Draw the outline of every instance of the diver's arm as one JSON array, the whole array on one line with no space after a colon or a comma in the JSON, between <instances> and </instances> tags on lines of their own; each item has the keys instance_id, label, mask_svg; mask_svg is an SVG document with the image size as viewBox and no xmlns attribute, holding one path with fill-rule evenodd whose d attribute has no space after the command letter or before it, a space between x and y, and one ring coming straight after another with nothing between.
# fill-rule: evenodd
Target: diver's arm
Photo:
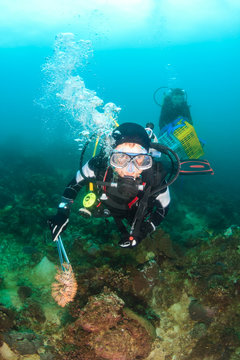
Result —
<instances>
[{"instance_id":1,"label":"diver's arm","mask_svg":"<svg viewBox=\"0 0 240 360\"><path fill-rule=\"evenodd\" d=\"M88 182L87 178L93 178L95 175L94 171L90 167L88 162L83 167L81 172L77 171L76 175L70 182L66 187L63 193L60 204L59 203L56 215L53 216L48 219L48 223L52 234L53 241L56 241L61 233L66 229L68 224L71 207L79 192L84 185ZM85 177L85 179L81 174L82 172Z\"/></svg>"},{"instance_id":2,"label":"diver's arm","mask_svg":"<svg viewBox=\"0 0 240 360\"><path fill-rule=\"evenodd\" d=\"M81 173L79 169L75 176L66 187L63 193L61 201L62 202L58 205L62 207L64 202L69 209L76 198L79 192L82 188L87 183L87 179L86 178L94 178L95 174L94 170L90 168L89 163L88 161L82 168ZM85 177L85 178L82 176L82 172Z\"/></svg>"},{"instance_id":3,"label":"diver's arm","mask_svg":"<svg viewBox=\"0 0 240 360\"><path fill-rule=\"evenodd\" d=\"M106 164L106 160L101 156L97 156L92 158L82 167L81 172L79 169L77 172L75 176L70 182L65 189L62 196L61 203L66 203L67 207L70 207L76 198L79 192L82 188L82 187L88 183L88 179L90 180L96 178L96 175L99 169L99 168L103 168Z\"/></svg>"},{"instance_id":4,"label":"diver's arm","mask_svg":"<svg viewBox=\"0 0 240 360\"><path fill-rule=\"evenodd\" d=\"M170 195L168 187L164 192L156 196L154 203L155 207L155 211L151 213L149 220L154 226L156 228L162 221L166 215L167 214L170 202Z\"/></svg>"},{"instance_id":5,"label":"diver's arm","mask_svg":"<svg viewBox=\"0 0 240 360\"><path fill-rule=\"evenodd\" d=\"M146 216L148 219L144 221L141 227L141 235L144 239L147 235L154 232L163 220L167 214L168 212L170 201L170 195L168 187L167 189L157 195L153 201L154 209L155 207L154 211L150 211L150 217L148 212L147 216Z\"/></svg>"}]
</instances>

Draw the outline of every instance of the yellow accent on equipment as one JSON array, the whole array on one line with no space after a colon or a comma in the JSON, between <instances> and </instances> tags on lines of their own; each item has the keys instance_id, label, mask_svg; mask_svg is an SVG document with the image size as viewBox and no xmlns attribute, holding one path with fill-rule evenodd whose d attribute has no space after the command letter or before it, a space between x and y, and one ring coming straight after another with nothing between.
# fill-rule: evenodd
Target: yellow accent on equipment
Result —
<instances>
[{"instance_id":1,"label":"yellow accent on equipment","mask_svg":"<svg viewBox=\"0 0 240 360\"><path fill-rule=\"evenodd\" d=\"M173 134L181 143L189 159L196 159L205 154L204 153L204 152L197 135L195 130L193 126L186 121L185 122L182 118L177 124L181 124L184 122L185 125L178 128L173 132Z\"/></svg>"},{"instance_id":2,"label":"yellow accent on equipment","mask_svg":"<svg viewBox=\"0 0 240 360\"><path fill-rule=\"evenodd\" d=\"M98 144L99 142L100 136L99 134L96 140L93 153L93 157L95 157L97 149ZM93 184L91 181L89 184L89 191L93 192ZM116 127L120 126L119 125L115 119L111 116L110 115L111 120L115 123ZM83 205L85 206L84 203Z\"/></svg>"},{"instance_id":3,"label":"yellow accent on equipment","mask_svg":"<svg viewBox=\"0 0 240 360\"><path fill-rule=\"evenodd\" d=\"M96 154L96 152L99 140L100 136L98 136L96 140L94 149L93 154L93 158Z\"/></svg>"},{"instance_id":4,"label":"yellow accent on equipment","mask_svg":"<svg viewBox=\"0 0 240 360\"><path fill-rule=\"evenodd\" d=\"M110 115L111 120L115 123L116 127L120 126L119 125L115 119Z\"/></svg>"},{"instance_id":5,"label":"yellow accent on equipment","mask_svg":"<svg viewBox=\"0 0 240 360\"><path fill-rule=\"evenodd\" d=\"M83 201L83 205L85 208L89 208L93 206L95 204L97 197L95 193L91 192L89 193L84 197Z\"/></svg>"}]
</instances>

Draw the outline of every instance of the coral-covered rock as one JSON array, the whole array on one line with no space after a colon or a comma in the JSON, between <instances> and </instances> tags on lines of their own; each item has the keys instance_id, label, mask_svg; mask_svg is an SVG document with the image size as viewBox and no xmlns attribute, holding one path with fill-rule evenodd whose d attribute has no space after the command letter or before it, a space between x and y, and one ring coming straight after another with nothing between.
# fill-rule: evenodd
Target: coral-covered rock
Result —
<instances>
[{"instance_id":1,"label":"coral-covered rock","mask_svg":"<svg viewBox=\"0 0 240 360\"><path fill-rule=\"evenodd\" d=\"M22 316L26 319L30 321L30 320L39 324L41 324L45 322L46 320L46 318L43 310L39 302L34 301L31 299L27 299L25 303L25 307L23 311L22 312Z\"/></svg>"},{"instance_id":2,"label":"coral-covered rock","mask_svg":"<svg viewBox=\"0 0 240 360\"><path fill-rule=\"evenodd\" d=\"M98 360L102 359L115 360L127 360L144 359L150 353L152 344L155 334L154 328L145 320L130 310L123 311L124 301L114 293L105 288L103 292L98 295L90 297L88 303L84 308L80 317L75 323L69 325L65 332L66 336L64 338L67 343L77 348L67 355L72 359L81 359L85 360L94 359ZM82 357L78 357L79 349L83 349L80 353ZM66 354L63 353L63 360Z\"/></svg>"},{"instance_id":3,"label":"coral-covered rock","mask_svg":"<svg viewBox=\"0 0 240 360\"><path fill-rule=\"evenodd\" d=\"M190 331L190 335L194 338L199 339L204 336L206 335L207 329L207 325L203 323L196 323L193 328L191 332Z\"/></svg>"},{"instance_id":4,"label":"coral-covered rock","mask_svg":"<svg viewBox=\"0 0 240 360\"><path fill-rule=\"evenodd\" d=\"M145 263L144 263L142 267L138 269L133 269L132 272L132 281L133 293L137 296L144 299L145 300L149 300L150 296L151 297L154 286L159 285L160 281L160 269L155 260L151 260Z\"/></svg>"},{"instance_id":5,"label":"coral-covered rock","mask_svg":"<svg viewBox=\"0 0 240 360\"><path fill-rule=\"evenodd\" d=\"M117 289L122 292L127 292L129 291L131 287L131 283L129 278L129 274L125 272L123 272L123 269L113 269L107 265L104 265L100 268L94 269L93 268L94 272L91 277L91 285L96 284L100 284L105 285L104 284L112 289Z\"/></svg>"},{"instance_id":6,"label":"coral-covered rock","mask_svg":"<svg viewBox=\"0 0 240 360\"><path fill-rule=\"evenodd\" d=\"M77 320L79 325L86 331L95 332L105 329L105 330L115 325L120 320L122 316L120 312L124 305L124 301L118 297L115 293L111 292L107 293L102 293L98 295L90 297L88 302L86 306L85 306L79 319Z\"/></svg>"},{"instance_id":7,"label":"coral-covered rock","mask_svg":"<svg viewBox=\"0 0 240 360\"><path fill-rule=\"evenodd\" d=\"M36 336L33 332L19 332L13 331L9 333L4 335L4 340L11 348L16 350L21 354L23 355L28 354L35 354L40 346L42 345L42 342L40 338Z\"/></svg>"},{"instance_id":8,"label":"coral-covered rock","mask_svg":"<svg viewBox=\"0 0 240 360\"><path fill-rule=\"evenodd\" d=\"M226 311L226 308L233 303L233 298L231 292L230 293L229 289L226 289L220 286L216 286L215 288L209 290L208 295L209 303L213 306L218 309L219 312Z\"/></svg>"},{"instance_id":9,"label":"coral-covered rock","mask_svg":"<svg viewBox=\"0 0 240 360\"><path fill-rule=\"evenodd\" d=\"M9 329L13 326L14 317L15 317L14 313L11 310L4 307L0 306L0 332L3 331L5 331Z\"/></svg>"},{"instance_id":10,"label":"coral-covered rock","mask_svg":"<svg viewBox=\"0 0 240 360\"><path fill-rule=\"evenodd\" d=\"M94 349L96 354L104 359L113 360L128 360L143 359L150 353L151 349L151 339L148 334L146 330L136 321L131 319L124 319L124 321L116 327L113 328L106 331L101 332L98 334L93 333L90 343Z\"/></svg>"},{"instance_id":11,"label":"coral-covered rock","mask_svg":"<svg viewBox=\"0 0 240 360\"><path fill-rule=\"evenodd\" d=\"M157 259L159 263L160 261L161 263L161 259L166 259L168 258L172 259L176 259L177 255L173 247L173 245L170 237L168 233L167 235L162 229L158 229L158 230L154 232L152 236L145 239L137 250L136 257L139 263L143 263L144 262L148 259L149 253L150 252L151 252L155 255L155 259Z\"/></svg>"},{"instance_id":12,"label":"coral-covered rock","mask_svg":"<svg viewBox=\"0 0 240 360\"><path fill-rule=\"evenodd\" d=\"M156 330L153 325L152 325L150 321L149 321L145 318L136 313L130 309L125 307L123 310L123 313L129 318L135 320L146 330L150 337L152 337L154 340L156 336Z\"/></svg>"},{"instance_id":13,"label":"coral-covered rock","mask_svg":"<svg viewBox=\"0 0 240 360\"><path fill-rule=\"evenodd\" d=\"M156 330L157 335L161 340L159 344L161 350L164 354L163 356L155 354L154 357L148 358L152 360L158 359L160 360L173 359L173 356L180 360L185 360L185 357L189 352L195 344L197 340L192 338L190 334L193 328L194 324L190 317L188 307L189 309L190 299L187 293L183 292L181 297L179 301L174 303L167 309L160 308L160 326ZM195 358L190 359L195 360Z\"/></svg>"}]
</instances>

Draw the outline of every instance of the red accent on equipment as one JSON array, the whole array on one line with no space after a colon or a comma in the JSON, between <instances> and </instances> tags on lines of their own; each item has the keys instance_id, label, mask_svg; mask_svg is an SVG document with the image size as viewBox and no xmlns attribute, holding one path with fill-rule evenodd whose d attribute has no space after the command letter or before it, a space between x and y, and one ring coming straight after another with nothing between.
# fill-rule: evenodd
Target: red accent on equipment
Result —
<instances>
[{"instance_id":1,"label":"red accent on equipment","mask_svg":"<svg viewBox=\"0 0 240 360\"><path fill-rule=\"evenodd\" d=\"M202 165L190 165L191 168L204 168L204 166Z\"/></svg>"},{"instance_id":2,"label":"red accent on equipment","mask_svg":"<svg viewBox=\"0 0 240 360\"><path fill-rule=\"evenodd\" d=\"M137 197L136 197L129 203L128 204L129 209L131 209L132 205L137 202L139 198Z\"/></svg>"},{"instance_id":3,"label":"red accent on equipment","mask_svg":"<svg viewBox=\"0 0 240 360\"><path fill-rule=\"evenodd\" d=\"M103 180L103 183L106 179L107 175L109 167L108 167L105 173ZM106 186L103 186L103 190L106 194Z\"/></svg>"},{"instance_id":4,"label":"red accent on equipment","mask_svg":"<svg viewBox=\"0 0 240 360\"><path fill-rule=\"evenodd\" d=\"M139 199L140 198L136 197L129 203L128 204L129 209L131 209L132 205L138 201ZM143 182L142 185L145 186L146 184L146 182Z\"/></svg>"}]
</instances>

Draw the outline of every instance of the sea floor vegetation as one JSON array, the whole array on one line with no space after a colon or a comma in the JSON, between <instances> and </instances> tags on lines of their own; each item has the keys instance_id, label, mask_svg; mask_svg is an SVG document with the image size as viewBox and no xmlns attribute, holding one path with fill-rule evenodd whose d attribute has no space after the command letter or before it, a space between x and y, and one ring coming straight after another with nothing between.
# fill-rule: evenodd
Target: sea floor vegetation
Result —
<instances>
[{"instance_id":1,"label":"sea floor vegetation","mask_svg":"<svg viewBox=\"0 0 240 360\"><path fill-rule=\"evenodd\" d=\"M54 168L39 158L26 156L8 156L0 162L1 177L0 184L0 353L0 360L105 360L240 360L240 232L238 199L227 200L220 186L209 185L207 178L182 178L173 186L171 207L168 216L162 225L152 236L148 236L134 251L118 248L119 235L112 221L103 219L87 220L78 215L82 196L74 203L69 226L62 238L74 271L78 286L75 300L62 309L51 296L51 287L59 265L56 243L52 243L46 221L48 216L54 213L63 188L74 173L73 169Z\"/></svg>"}]
</instances>

